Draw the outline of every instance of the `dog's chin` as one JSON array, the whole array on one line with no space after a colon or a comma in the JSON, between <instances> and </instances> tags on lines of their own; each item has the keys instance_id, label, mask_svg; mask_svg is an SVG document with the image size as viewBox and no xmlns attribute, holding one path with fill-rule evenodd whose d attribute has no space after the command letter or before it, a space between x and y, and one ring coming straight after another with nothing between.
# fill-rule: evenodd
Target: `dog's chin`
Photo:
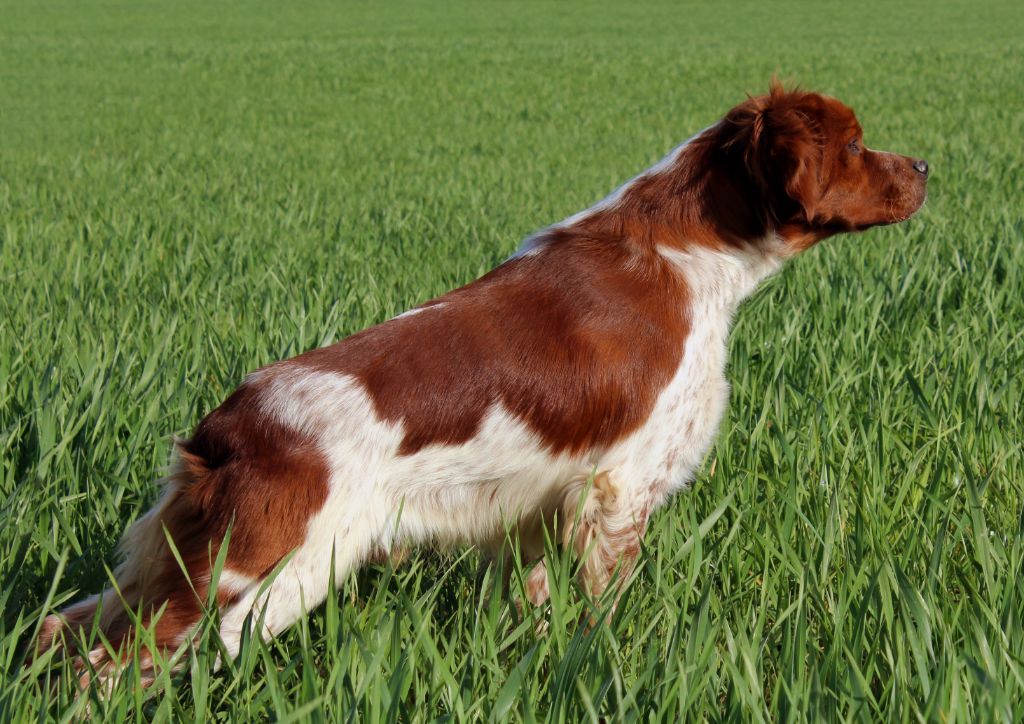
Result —
<instances>
[{"instance_id":1,"label":"dog's chin","mask_svg":"<svg viewBox=\"0 0 1024 724\"><path fill-rule=\"evenodd\" d=\"M885 222L890 225L903 222L909 219L919 212L924 205L927 199L927 186L922 184L915 192L906 205L893 215L893 218Z\"/></svg>"},{"instance_id":2,"label":"dog's chin","mask_svg":"<svg viewBox=\"0 0 1024 724\"><path fill-rule=\"evenodd\" d=\"M858 220L839 218L833 218L826 220L819 220L812 225L791 222L781 226L779 232L789 252L794 254L803 251L828 238L839 234L864 232L873 228L901 223L909 219L919 212L927 200L927 192L924 188L910 204L903 201L897 204L890 204L884 217Z\"/></svg>"},{"instance_id":3,"label":"dog's chin","mask_svg":"<svg viewBox=\"0 0 1024 724\"><path fill-rule=\"evenodd\" d=\"M922 209L927 199L927 190L925 186L910 199L901 198L897 201L890 200L887 205L888 207L885 215L881 218L876 219L851 225L851 230L859 232L880 226L887 226L901 223L910 219Z\"/></svg>"},{"instance_id":4,"label":"dog's chin","mask_svg":"<svg viewBox=\"0 0 1024 724\"><path fill-rule=\"evenodd\" d=\"M892 225L904 222L916 215L924 205L926 199L926 195L920 202L913 207L903 213L897 214L890 219L883 222L879 225Z\"/></svg>"}]
</instances>

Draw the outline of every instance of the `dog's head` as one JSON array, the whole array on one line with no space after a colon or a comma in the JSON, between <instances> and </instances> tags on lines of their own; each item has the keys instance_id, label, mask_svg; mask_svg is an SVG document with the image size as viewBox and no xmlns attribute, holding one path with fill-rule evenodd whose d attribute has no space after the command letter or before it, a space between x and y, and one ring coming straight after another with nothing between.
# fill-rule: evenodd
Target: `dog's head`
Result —
<instances>
[{"instance_id":1,"label":"dog's head","mask_svg":"<svg viewBox=\"0 0 1024 724\"><path fill-rule=\"evenodd\" d=\"M727 134L729 152L742 158L742 165L766 205L765 212L774 228L797 251L833 234L899 222L911 217L925 202L928 165L924 160L873 150L864 145L862 129L852 110L834 98L802 91L787 91L775 83L767 95L751 98L733 109L724 119L722 130Z\"/></svg>"}]
</instances>

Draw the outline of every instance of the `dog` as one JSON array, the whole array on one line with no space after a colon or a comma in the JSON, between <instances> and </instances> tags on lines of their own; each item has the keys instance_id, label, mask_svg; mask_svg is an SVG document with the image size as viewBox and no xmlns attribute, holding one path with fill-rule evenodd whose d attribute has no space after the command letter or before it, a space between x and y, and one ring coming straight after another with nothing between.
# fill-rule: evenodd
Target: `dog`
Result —
<instances>
[{"instance_id":1,"label":"dog","mask_svg":"<svg viewBox=\"0 0 1024 724\"><path fill-rule=\"evenodd\" d=\"M278 634L327 597L332 576L338 581L365 562L414 544L473 544L502 556L514 527L523 560L536 561L526 580L526 597L536 605L548 598L543 539L546 525L580 556L580 584L594 597L614 590L632 571L651 512L690 483L712 443L729 395L724 373L729 325L739 303L787 260L829 236L907 220L924 204L929 168L924 160L869 149L853 111L834 98L772 84L767 94L749 98L601 202L528 238L516 254L480 279L345 339L255 371L185 439L176 442L176 460L161 500L125 533L115 586L45 619L36 651L68 645L66 634L97 621L116 652L133 640L132 609L152 631L156 648L166 651L189 645L209 596L214 559L223 561L214 597L226 652L235 656L247 626L263 637ZM124 656L100 646L84 654L100 674L115 672ZM152 651L142 651L143 667L152 666Z\"/></svg>"}]
</instances>

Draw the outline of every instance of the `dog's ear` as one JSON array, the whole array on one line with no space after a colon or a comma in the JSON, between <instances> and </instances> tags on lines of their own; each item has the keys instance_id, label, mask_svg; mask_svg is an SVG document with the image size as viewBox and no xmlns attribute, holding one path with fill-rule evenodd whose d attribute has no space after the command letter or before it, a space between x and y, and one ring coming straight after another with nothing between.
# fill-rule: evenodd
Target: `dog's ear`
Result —
<instances>
[{"instance_id":1,"label":"dog's ear","mask_svg":"<svg viewBox=\"0 0 1024 724\"><path fill-rule=\"evenodd\" d=\"M820 185L823 145L814 116L814 109L808 106L809 95L798 91L785 91L779 84L773 84L768 95L750 99L733 110L726 119L734 133L729 145L742 149L743 163L752 180L772 202L772 213L776 221L786 221L795 214L808 224L813 220L821 192Z\"/></svg>"}]
</instances>

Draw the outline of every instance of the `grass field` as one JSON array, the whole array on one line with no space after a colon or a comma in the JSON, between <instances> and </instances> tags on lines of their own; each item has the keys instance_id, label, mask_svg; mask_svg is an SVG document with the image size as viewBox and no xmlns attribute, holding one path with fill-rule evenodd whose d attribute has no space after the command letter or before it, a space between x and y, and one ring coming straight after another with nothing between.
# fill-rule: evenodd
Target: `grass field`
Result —
<instances>
[{"instance_id":1,"label":"grass field","mask_svg":"<svg viewBox=\"0 0 1024 724\"><path fill-rule=\"evenodd\" d=\"M584 6L538 3L164 3L0 2L0 667L0 720L102 716L109 719L454 720L842 720L1019 721L1024 715L1024 409L1021 399L1024 334L1024 17L1016 2L723 3ZM141 692L129 676L105 699L74 696L74 679L48 658L24 668L26 645L45 612L106 582L118 535L153 501L174 433L184 434L253 368L357 331L475 277L505 258L526 234L588 205L769 81L773 73L845 99L858 111L869 145L926 157L933 169L928 206L906 225L828 241L795 261L742 308L731 342L731 405L720 436L692 490L655 516L638 576L611 623L590 629L578 623L587 602L568 582L572 560L561 559L552 604L521 619L474 552L422 553L400 567L374 566L338 584L340 594L277 642L248 642L238 660L212 674L216 642L206 634L182 671Z\"/></svg>"}]
</instances>

